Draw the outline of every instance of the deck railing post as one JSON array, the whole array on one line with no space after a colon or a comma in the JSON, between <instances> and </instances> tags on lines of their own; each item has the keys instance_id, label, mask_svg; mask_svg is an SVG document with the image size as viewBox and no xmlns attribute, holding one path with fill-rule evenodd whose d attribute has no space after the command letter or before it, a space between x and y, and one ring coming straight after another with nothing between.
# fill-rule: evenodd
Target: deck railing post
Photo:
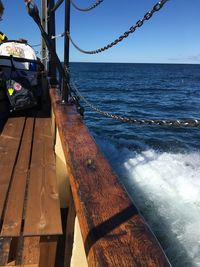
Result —
<instances>
[{"instance_id":1,"label":"deck railing post","mask_svg":"<svg viewBox=\"0 0 200 267\"><path fill-rule=\"evenodd\" d=\"M69 68L69 38L67 33L71 32L70 31L70 0L65 0L65 23L64 27L65 29L64 46L64 66L65 70L68 70ZM64 101L68 102L69 91L69 87L70 77L71 76L67 75L66 80L63 81L62 90L62 101Z\"/></svg>"},{"instance_id":2,"label":"deck railing post","mask_svg":"<svg viewBox=\"0 0 200 267\"><path fill-rule=\"evenodd\" d=\"M56 50L56 43L55 39L53 39L50 38L53 36L55 36L55 12L51 12L52 8L54 7L55 1L53 0L47 0L48 14L48 24L47 22L48 29L47 33L48 31L49 41L51 39L51 45L55 52ZM51 52L50 55L49 64L48 68L49 76L51 76L53 78L52 83L55 78L56 81L56 65L54 61L54 59L51 55Z\"/></svg>"},{"instance_id":3,"label":"deck railing post","mask_svg":"<svg viewBox=\"0 0 200 267\"><path fill-rule=\"evenodd\" d=\"M43 0L42 2L41 0L41 8L42 12L41 23L45 31L47 32L47 0ZM47 68L47 55L48 51L44 40L41 36L41 60L43 64L45 67L46 70Z\"/></svg>"}]
</instances>

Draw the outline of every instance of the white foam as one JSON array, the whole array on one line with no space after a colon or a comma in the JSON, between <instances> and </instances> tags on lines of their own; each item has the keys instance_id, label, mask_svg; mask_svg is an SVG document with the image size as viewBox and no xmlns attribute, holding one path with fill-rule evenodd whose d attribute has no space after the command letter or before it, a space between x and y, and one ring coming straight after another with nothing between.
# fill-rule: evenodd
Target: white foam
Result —
<instances>
[{"instance_id":1,"label":"white foam","mask_svg":"<svg viewBox=\"0 0 200 267\"><path fill-rule=\"evenodd\" d=\"M123 165L128 172L128 181L126 181L129 192L139 208L144 214L155 231L158 233L160 232L168 255L173 255L171 258L174 266L200 266L200 153L183 154L163 153L159 153L153 150L148 150L128 159ZM173 252L175 246L179 251L179 255ZM182 263L179 261L182 257Z\"/></svg>"},{"instance_id":2,"label":"white foam","mask_svg":"<svg viewBox=\"0 0 200 267\"><path fill-rule=\"evenodd\" d=\"M117 173L121 181L125 186L129 194L147 221L158 238L171 262L173 267L200 267L200 152L195 152L186 154L182 153L177 154L166 152L160 153L154 150L147 150L137 154L136 152L122 146L114 145L112 141L98 138L96 140Z\"/></svg>"}]
</instances>

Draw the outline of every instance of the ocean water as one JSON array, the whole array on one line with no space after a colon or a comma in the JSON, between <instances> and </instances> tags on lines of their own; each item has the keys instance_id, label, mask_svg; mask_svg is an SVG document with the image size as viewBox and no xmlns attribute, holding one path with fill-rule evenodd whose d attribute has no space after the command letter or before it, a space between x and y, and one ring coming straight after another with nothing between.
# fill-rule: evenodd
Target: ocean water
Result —
<instances>
[{"instance_id":1,"label":"ocean water","mask_svg":"<svg viewBox=\"0 0 200 267\"><path fill-rule=\"evenodd\" d=\"M130 125L107 118L92 111L83 103L85 110L85 122L103 152L122 182L129 195L156 235L172 265L176 267L193 267L200 266L200 132L200 128L169 127L153 126ZM71 70L72 78L84 97L100 109L115 114L134 118L155 119L175 119L200 118L200 65L162 64L141 64L71 63Z\"/></svg>"}]
</instances>

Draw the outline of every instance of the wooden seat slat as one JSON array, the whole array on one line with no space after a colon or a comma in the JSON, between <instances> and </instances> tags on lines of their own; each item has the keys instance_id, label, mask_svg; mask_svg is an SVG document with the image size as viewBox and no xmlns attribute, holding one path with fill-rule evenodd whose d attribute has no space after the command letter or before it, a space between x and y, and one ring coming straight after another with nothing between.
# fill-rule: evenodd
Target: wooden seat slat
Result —
<instances>
[{"instance_id":1,"label":"wooden seat slat","mask_svg":"<svg viewBox=\"0 0 200 267\"><path fill-rule=\"evenodd\" d=\"M38 236L34 237L24 237L18 249L18 254L16 260L16 264L20 265L21 266L31 264L37 264L39 263L40 253L40 237Z\"/></svg>"},{"instance_id":2,"label":"wooden seat slat","mask_svg":"<svg viewBox=\"0 0 200 267\"><path fill-rule=\"evenodd\" d=\"M39 267L39 265L37 264L28 264L26 265L5 265L0 267L4 267L13 266L18 267Z\"/></svg>"},{"instance_id":3,"label":"wooden seat slat","mask_svg":"<svg viewBox=\"0 0 200 267\"><path fill-rule=\"evenodd\" d=\"M0 218L2 221L2 215L5 202L7 196L7 192L9 187L12 174L16 159L18 152L19 147L25 121L25 118L10 118L7 122L0 137L0 174L1 172L0 179Z\"/></svg>"},{"instance_id":4,"label":"wooden seat slat","mask_svg":"<svg viewBox=\"0 0 200 267\"><path fill-rule=\"evenodd\" d=\"M26 212L25 219L24 232L24 236L43 235L57 235L62 233L61 219L59 205L59 200L56 181L55 176L56 176L55 169L55 158L53 150L53 143L50 131L50 118L37 118L35 124L32 155L28 193L27 207Z\"/></svg>"},{"instance_id":5,"label":"wooden seat slat","mask_svg":"<svg viewBox=\"0 0 200 267\"><path fill-rule=\"evenodd\" d=\"M53 236L47 238L46 236L41 238L40 247L40 260L39 265L42 266L47 267L45 266L51 267L55 267L55 261L57 245L57 237Z\"/></svg>"},{"instance_id":6,"label":"wooden seat slat","mask_svg":"<svg viewBox=\"0 0 200 267\"><path fill-rule=\"evenodd\" d=\"M23 135L21 145L14 172L12 182L10 189L7 203L4 218L1 234L3 236L12 236L12 237L20 235L23 210L25 194L26 185L30 159L30 155L32 140L34 122L34 118L27 118Z\"/></svg>"},{"instance_id":7,"label":"wooden seat slat","mask_svg":"<svg viewBox=\"0 0 200 267\"><path fill-rule=\"evenodd\" d=\"M6 265L8 261L9 257L9 256L11 241L13 239L9 238L0 238L0 266Z\"/></svg>"}]
</instances>

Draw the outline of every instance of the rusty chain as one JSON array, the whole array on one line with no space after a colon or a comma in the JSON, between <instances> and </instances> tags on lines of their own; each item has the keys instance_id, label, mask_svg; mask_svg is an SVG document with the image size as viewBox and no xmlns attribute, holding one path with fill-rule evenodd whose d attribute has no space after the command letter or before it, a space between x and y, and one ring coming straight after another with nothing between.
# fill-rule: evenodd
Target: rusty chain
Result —
<instances>
[{"instance_id":1,"label":"rusty chain","mask_svg":"<svg viewBox=\"0 0 200 267\"><path fill-rule=\"evenodd\" d=\"M105 0L99 0L94 4L87 8L81 8L76 5L73 0L70 0L70 1L74 8L78 9L77 10L86 12L91 10L95 8L103 2Z\"/></svg>"},{"instance_id":2,"label":"rusty chain","mask_svg":"<svg viewBox=\"0 0 200 267\"><path fill-rule=\"evenodd\" d=\"M73 89L73 90L80 99L88 106L93 110L98 113L106 117L120 121L124 123L134 124L141 125L153 125L166 126L185 127L200 127L200 119L192 119L178 120L180 119L174 120L167 120L147 119L140 119L124 117L117 115L112 114L108 112L106 112L96 107L91 103L83 96L82 95L71 79L70 82L70 83ZM68 72L69 74L69 70L67 70Z\"/></svg>"},{"instance_id":3,"label":"rusty chain","mask_svg":"<svg viewBox=\"0 0 200 267\"><path fill-rule=\"evenodd\" d=\"M81 52L87 54L96 54L104 51L110 48L111 48L129 36L130 34L135 32L137 28L139 28L143 25L145 21L149 20L155 12L159 11L169 0L161 0L153 6L152 10L146 13L143 18L137 21L135 25L130 27L128 31L127 31L112 42L109 44L101 48L95 50L89 51L84 50L79 47L73 40L68 31L67 33L66 33L71 42L76 49ZM63 36L66 34L64 33L61 35Z\"/></svg>"}]
</instances>

